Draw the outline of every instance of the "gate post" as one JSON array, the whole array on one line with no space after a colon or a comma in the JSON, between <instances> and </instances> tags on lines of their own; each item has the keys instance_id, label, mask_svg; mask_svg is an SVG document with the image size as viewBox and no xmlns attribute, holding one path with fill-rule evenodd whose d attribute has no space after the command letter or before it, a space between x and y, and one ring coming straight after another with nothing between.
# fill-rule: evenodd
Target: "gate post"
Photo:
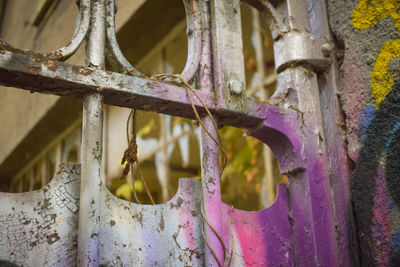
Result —
<instances>
[{"instance_id":1,"label":"gate post","mask_svg":"<svg viewBox=\"0 0 400 267\"><path fill-rule=\"evenodd\" d=\"M306 265L315 266L339 266L341 262L337 238L332 190L329 174L329 166L324 133L320 99L320 92L318 77L330 67L332 63L329 51L333 49L331 42L326 36L319 36L311 34L311 30L308 1L302 0L288 0L279 7L287 10L284 18L288 23L288 30L275 39L274 46L275 63L278 74L277 81L278 87L270 103L284 105L297 109L301 114L303 138L302 156L307 165L304 173L297 173L290 179L289 188L291 207L292 230L295 252L296 264L300 266Z\"/></svg>"},{"instance_id":2,"label":"gate post","mask_svg":"<svg viewBox=\"0 0 400 267\"><path fill-rule=\"evenodd\" d=\"M82 143L81 152L81 164L82 168L81 175L80 203L79 218L78 253L78 266L99 266L98 246L100 229L99 230L101 210L100 208L101 188L102 164L102 141L103 123L102 96L98 93L91 93L83 97ZM87 40L86 53L86 64L90 67L104 69L105 63L104 57L105 43L105 0L92 0L91 19L89 33Z\"/></svg>"}]
</instances>

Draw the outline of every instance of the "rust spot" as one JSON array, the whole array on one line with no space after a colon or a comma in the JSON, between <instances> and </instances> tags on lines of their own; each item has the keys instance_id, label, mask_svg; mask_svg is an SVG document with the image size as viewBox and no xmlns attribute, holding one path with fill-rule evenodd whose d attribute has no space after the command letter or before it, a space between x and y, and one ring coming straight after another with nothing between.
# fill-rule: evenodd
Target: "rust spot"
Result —
<instances>
[{"instance_id":1,"label":"rust spot","mask_svg":"<svg viewBox=\"0 0 400 267\"><path fill-rule=\"evenodd\" d=\"M147 111L150 110L151 106L152 105L143 105L143 110Z\"/></svg>"},{"instance_id":2,"label":"rust spot","mask_svg":"<svg viewBox=\"0 0 400 267\"><path fill-rule=\"evenodd\" d=\"M111 219L110 224L111 227L115 225L116 224L114 220L112 220Z\"/></svg>"},{"instance_id":3,"label":"rust spot","mask_svg":"<svg viewBox=\"0 0 400 267\"><path fill-rule=\"evenodd\" d=\"M132 76L144 78L141 76L147 77L145 76L140 73L135 69L133 69L129 71L128 70L127 74Z\"/></svg>"},{"instance_id":4,"label":"rust spot","mask_svg":"<svg viewBox=\"0 0 400 267\"><path fill-rule=\"evenodd\" d=\"M56 71L58 67L58 62L51 60L49 60L44 63L48 69L54 72L56 72Z\"/></svg>"},{"instance_id":5,"label":"rust spot","mask_svg":"<svg viewBox=\"0 0 400 267\"><path fill-rule=\"evenodd\" d=\"M99 234L97 233L92 233L90 237L91 238L97 237Z\"/></svg>"},{"instance_id":6,"label":"rust spot","mask_svg":"<svg viewBox=\"0 0 400 267\"><path fill-rule=\"evenodd\" d=\"M33 74L37 74L39 72L40 68L38 67L27 67L26 71L29 73Z\"/></svg>"},{"instance_id":7,"label":"rust spot","mask_svg":"<svg viewBox=\"0 0 400 267\"><path fill-rule=\"evenodd\" d=\"M94 71L89 69L88 69L78 66L72 66L72 71L77 74L84 75L86 76L91 74Z\"/></svg>"},{"instance_id":8,"label":"rust spot","mask_svg":"<svg viewBox=\"0 0 400 267\"><path fill-rule=\"evenodd\" d=\"M162 214L161 217L159 226L161 231L163 231L165 226L165 222Z\"/></svg>"},{"instance_id":9,"label":"rust spot","mask_svg":"<svg viewBox=\"0 0 400 267\"><path fill-rule=\"evenodd\" d=\"M49 199L44 199L42 209L49 209L50 205L51 205Z\"/></svg>"},{"instance_id":10,"label":"rust spot","mask_svg":"<svg viewBox=\"0 0 400 267\"><path fill-rule=\"evenodd\" d=\"M170 203L170 208L172 209L174 208L179 209L183 203L183 199L180 197L179 197L176 202L176 204Z\"/></svg>"},{"instance_id":11,"label":"rust spot","mask_svg":"<svg viewBox=\"0 0 400 267\"><path fill-rule=\"evenodd\" d=\"M146 83L147 87L151 89L155 88L153 87L153 83L151 83L150 81Z\"/></svg>"},{"instance_id":12,"label":"rust spot","mask_svg":"<svg viewBox=\"0 0 400 267\"><path fill-rule=\"evenodd\" d=\"M48 244L52 244L57 241L61 239L60 238L57 233L52 233L54 234L48 235L46 236L47 242Z\"/></svg>"},{"instance_id":13,"label":"rust spot","mask_svg":"<svg viewBox=\"0 0 400 267\"><path fill-rule=\"evenodd\" d=\"M140 213L136 214L137 221L141 224L142 228L144 226L143 223L143 215L140 211ZM133 219L135 216L132 216Z\"/></svg>"},{"instance_id":14,"label":"rust spot","mask_svg":"<svg viewBox=\"0 0 400 267\"><path fill-rule=\"evenodd\" d=\"M122 244L122 248L123 246L125 249L126 245L127 244Z\"/></svg>"}]
</instances>

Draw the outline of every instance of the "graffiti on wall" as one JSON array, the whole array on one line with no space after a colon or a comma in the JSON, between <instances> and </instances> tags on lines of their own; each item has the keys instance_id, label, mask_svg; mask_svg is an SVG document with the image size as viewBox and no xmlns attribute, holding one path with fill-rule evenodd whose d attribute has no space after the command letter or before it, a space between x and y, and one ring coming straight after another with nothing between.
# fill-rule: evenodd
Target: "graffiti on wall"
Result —
<instances>
[{"instance_id":1,"label":"graffiti on wall","mask_svg":"<svg viewBox=\"0 0 400 267\"><path fill-rule=\"evenodd\" d=\"M353 11L352 21L355 28L360 29L364 29L373 28L377 22L384 19L389 16L392 20L400 34L400 2L397 0L361 0ZM388 69L388 66L391 59L400 57L400 40L388 40L381 48L376 58L371 77L371 89L377 108L387 95L393 86L393 78Z\"/></svg>"},{"instance_id":2,"label":"graffiti on wall","mask_svg":"<svg viewBox=\"0 0 400 267\"><path fill-rule=\"evenodd\" d=\"M364 108L359 120L359 134L362 147L356 163L352 188L353 199L358 225L362 264L368 266L399 266L400 262L400 139L400 77L393 77L390 71L389 64L392 59L397 60L400 56L400 40L389 40L383 44L376 57L370 80L371 93L374 99L374 104ZM400 34L400 2L396 0L361 0L353 10L352 21L354 27L361 30L375 27L379 21L390 18Z\"/></svg>"}]
</instances>

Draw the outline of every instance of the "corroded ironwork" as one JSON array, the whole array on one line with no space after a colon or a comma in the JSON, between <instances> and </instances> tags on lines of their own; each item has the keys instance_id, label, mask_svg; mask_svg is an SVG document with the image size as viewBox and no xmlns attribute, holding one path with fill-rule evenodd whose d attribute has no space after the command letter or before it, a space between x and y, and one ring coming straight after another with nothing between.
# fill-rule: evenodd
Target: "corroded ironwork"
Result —
<instances>
[{"instance_id":1,"label":"corroded ironwork","mask_svg":"<svg viewBox=\"0 0 400 267\"><path fill-rule=\"evenodd\" d=\"M74 265L76 261L78 232L77 232L79 205L80 164L60 164L56 174L49 184L39 190L23 193L0 193L0 259L11 262L21 266L70 266Z\"/></svg>"},{"instance_id":2,"label":"corroded ironwork","mask_svg":"<svg viewBox=\"0 0 400 267\"><path fill-rule=\"evenodd\" d=\"M223 0L184 0L187 17L188 51L187 63L182 75L188 81L197 80L198 93L219 125L229 125L248 129L248 133L268 145L278 160L280 171L290 177L289 187L280 186L278 198L269 208L260 211L248 212L230 208L221 201L218 147L207 134L202 133L202 181L181 179L178 192L173 199L163 204L151 206L130 203L116 198L101 184L102 103L152 111L194 119L191 103L184 87L177 81L174 85L145 77L129 63L120 50L115 37L114 21L115 5L114 0L81 0L80 6L81 21L71 43L58 52L41 55L16 49L4 43L0 46L0 84L42 93L84 98L84 105L81 188L78 188L79 167L75 165L62 165L57 175L49 185L39 191L20 194L1 194L0 219L3 223L0 232L2 236L0 254L3 259L22 265L54 266L53 260L58 260L57 264L87 266L108 265L147 266L228 265L230 261L233 266L324 266L351 265L350 257L340 260L341 255L348 255L347 241L337 239L335 228L345 229L342 222L338 223L330 190L329 170L319 98L318 73L326 70L331 62L328 39L311 35L306 1L273 1L245 0L265 15L273 36L276 62L279 66L278 89L270 104L255 103L246 99L243 91L245 87L240 25L239 1ZM59 62L72 54L85 37L87 40L87 66L78 66ZM201 103L195 98L194 104L213 137L217 134ZM104 55L109 58L116 72L104 71ZM206 217L205 236L201 234L201 226ZM296 47L305 47L306 51L296 51ZM78 197L81 196L79 217L78 212Z\"/></svg>"}]
</instances>

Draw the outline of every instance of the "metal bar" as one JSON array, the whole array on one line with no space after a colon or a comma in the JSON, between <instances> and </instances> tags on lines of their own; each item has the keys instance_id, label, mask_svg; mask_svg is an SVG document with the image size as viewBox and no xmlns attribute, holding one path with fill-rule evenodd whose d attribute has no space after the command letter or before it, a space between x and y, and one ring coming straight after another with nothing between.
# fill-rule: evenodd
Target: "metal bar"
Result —
<instances>
[{"instance_id":1,"label":"metal bar","mask_svg":"<svg viewBox=\"0 0 400 267\"><path fill-rule=\"evenodd\" d=\"M184 69L181 74L188 82L192 81L196 75L201 57L202 37L201 20L201 16L199 11L199 7L198 0L183 0L184 5L186 13L187 28L188 44L188 54L186 63Z\"/></svg>"},{"instance_id":2,"label":"metal bar","mask_svg":"<svg viewBox=\"0 0 400 267\"><path fill-rule=\"evenodd\" d=\"M107 57L111 65L113 66L114 70L123 73L128 73L132 75L142 76L143 75L130 64L121 51L117 41L115 30L115 15L116 11L115 0L107 0L106 3L107 12L106 21L106 34L107 40L106 51Z\"/></svg>"},{"instance_id":3,"label":"metal bar","mask_svg":"<svg viewBox=\"0 0 400 267\"><path fill-rule=\"evenodd\" d=\"M224 265L224 254L223 245L218 238L216 234L222 235L221 200L220 172L219 167L219 150L218 146L202 127L201 130L201 166L202 188L202 204L204 208L204 216L203 220L205 235L205 266L218 266L218 262ZM212 66L211 45L211 28L210 7L210 0L202 1L203 21L203 44L200 64L199 81L199 85L202 90L213 90L214 86L213 81L213 72L201 70L213 70ZM218 141L218 133L213 124L212 118L206 116L201 118L205 127L214 139ZM215 229L213 231L206 221ZM206 245L207 241L211 248Z\"/></svg>"},{"instance_id":4,"label":"metal bar","mask_svg":"<svg viewBox=\"0 0 400 267\"><path fill-rule=\"evenodd\" d=\"M293 225L293 237L295 248L296 264L300 266L307 265L338 266L340 258L338 251L337 236L334 221L334 211L331 187L329 176L328 156L326 151L320 100L320 90L317 79L317 73L325 70L331 64L331 60L324 54L322 49L327 40L310 34L310 25L306 0L288 0L283 4L286 4L287 14L286 20L289 24L290 29L299 31L282 34L281 38L274 42L275 62L279 73L277 80L278 88L271 102L283 105L291 105L303 113L302 123L308 131L303 134L304 156L307 160L307 170L289 181L289 190L291 198ZM309 229L306 234L303 229Z\"/></svg>"},{"instance_id":5,"label":"metal bar","mask_svg":"<svg viewBox=\"0 0 400 267\"><path fill-rule=\"evenodd\" d=\"M246 90L242 40L240 2L239 0L224 1L218 0L212 0L211 4L213 55L213 62L215 70L214 75L216 93L218 97L218 106L221 108L227 108L236 110L240 112L245 112L246 106Z\"/></svg>"},{"instance_id":6,"label":"metal bar","mask_svg":"<svg viewBox=\"0 0 400 267\"><path fill-rule=\"evenodd\" d=\"M103 124L102 95L98 93L91 93L83 97L82 145L81 150L81 164L82 168L80 196L79 224L78 247L78 266L99 266L99 243L101 207L101 191L102 161L102 144ZM92 7L91 26L87 42L86 51L86 63L90 66L97 68L104 68L105 62L104 58L105 46L105 0L92 0Z\"/></svg>"},{"instance_id":7,"label":"metal bar","mask_svg":"<svg viewBox=\"0 0 400 267\"><path fill-rule=\"evenodd\" d=\"M335 209L335 228L337 232L337 238L339 253L339 264L342 266L360 266L358 254L355 222L351 208L353 204L351 200L351 172L348 162L348 156L346 150L347 142L338 126L338 122L344 121L339 101L338 94L340 90L339 66L334 52L333 37L329 26L326 1L322 0L307 0L312 34L326 38L332 41L330 45L331 50L328 52L333 63L333 67L328 70L326 74L318 79L321 95L322 116L323 116L325 139L327 150L327 154L331 157L328 161Z\"/></svg>"},{"instance_id":8,"label":"metal bar","mask_svg":"<svg viewBox=\"0 0 400 267\"><path fill-rule=\"evenodd\" d=\"M180 87L145 78L140 78L92 68L72 65L66 63L49 60L40 61L33 57L0 50L0 85L11 86L35 92L80 98L89 93L100 93L104 99L104 103L124 107L156 112L193 119L194 115L185 89ZM271 109L281 113L297 113L293 110L247 101L247 112L243 113L228 109L217 109L214 99L214 92L198 90L198 94L204 101L212 113L217 116L220 124L244 128L253 128L258 126L264 119L259 110L264 109ZM205 114L204 108L198 100L194 97L193 102L200 114ZM200 72L211 72L210 68L204 68Z\"/></svg>"}]
</instances>

